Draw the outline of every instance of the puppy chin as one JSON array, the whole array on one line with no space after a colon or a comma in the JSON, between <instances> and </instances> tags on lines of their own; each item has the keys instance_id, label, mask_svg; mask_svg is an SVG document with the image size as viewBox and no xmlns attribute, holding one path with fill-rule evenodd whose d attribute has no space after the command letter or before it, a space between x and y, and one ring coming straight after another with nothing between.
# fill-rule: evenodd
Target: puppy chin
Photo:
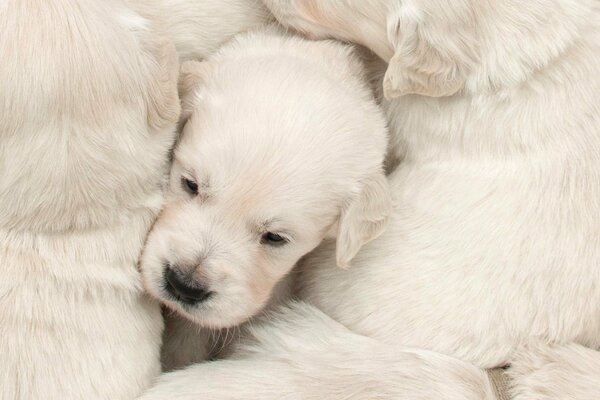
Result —
<instances>
[{"instance_id":1,"label":"puppy chin","mask_svg":"<svg viewBox=\"0 0 600 400\"><path fill-rule=\"evenodd\" d=\"M184 318L189 320L204 328L213 329L219 329L230 328L241 324L251 318L255 314L236 314L230 310L226 310L218 306L218 299L208 300L207 302L195 305L189 305L173 299L170 295L161 293L159 299L164 305Z\"/></svg>"}]
</instances>

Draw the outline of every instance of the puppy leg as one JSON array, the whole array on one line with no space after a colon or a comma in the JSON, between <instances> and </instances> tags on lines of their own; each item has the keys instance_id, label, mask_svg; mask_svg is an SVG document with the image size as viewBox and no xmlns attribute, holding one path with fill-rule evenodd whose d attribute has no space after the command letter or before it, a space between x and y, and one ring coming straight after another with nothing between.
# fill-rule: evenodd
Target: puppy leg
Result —
<instances>
[{"instance_id":1,"label":"puppy leg","mask_svg":"<svg viewBox=\"0 0 600 400\"><path fill-rule=\"evenodd\" d=\"M494 395L488 378L484 371L455 359L428 351L387 346L368 338L354 334L313 307L300 303L278 309L249 330L253 339L239 347L234 359L200 364L181 371L163 375L156 386L144 396L142 400L207 398L214 399L320 399L493 399Z\"/></svg>"},{"instance_id":2,"label":"puppy leg","mask_svg":"<svg viewBox=\"0 0 600 400\"><path fill-rule=\"evenodd\" d=\"M530 343L518 350L511 361L511 366L507 371L511 379L512 393L515 400L568 400L579 400L600 399L600 352L572 343L564 345L550 345L543 343Z\"/></svg>"}]
</instances>

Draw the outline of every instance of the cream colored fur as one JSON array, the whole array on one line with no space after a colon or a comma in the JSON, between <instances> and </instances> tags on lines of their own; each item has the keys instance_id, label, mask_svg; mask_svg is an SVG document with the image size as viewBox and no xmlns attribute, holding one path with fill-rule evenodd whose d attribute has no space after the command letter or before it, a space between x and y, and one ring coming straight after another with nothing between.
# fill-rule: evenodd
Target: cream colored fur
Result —
<instances>
[{"instance_id":1,"label":"cream colored fur","mask_svg":"<svg viewBox=\"0 0 600 400\"><path fill-rule=\"evenodd\" d=\"M205 327L218 330L239 325L260 312L284 282L284 278L300 258L315 248L330 233L336 237L336 265L346 267L362 245L378 236L385 225L390 208L389 195L382 165L387 143L387 134L383 117L364 81L362 66L349 47L332 41L311 42L286 35L271 28L237 37L203 63L183 63L180 84L184 122L183 133L175 150L167 204L149 236L141 265L146 289L169 307ZM175 318L170 318L172 329L166 337L165 365L170 369L204 358L208 353L198 349L195 332L185 332L187 327ZM212 293L207 300L191 306L169 290L168 271L174 272L190 285ZM266 244L262 238L267 232L280 234L287 242L280 245ZM185 180L196 182L198 193L190 193Z\"/></svg>"},{"instance_id":2,"label":"cream colored fur","mask_svg":"<svg viewBox=\"0 0 600 400\"><path fill-rule=\"evenodd\" d=\"M300 303L278 308L252 324L250 331L255 341L242 345L230 359L198 364L183 370L162 375L156 386L140 399L147 400L229 399L274 400L365 399L379 400L390 399L428 399L471 400L492 399L492 390L485 372L471 365L437 353L419 349L388 345L373 339L353 333L315 308L306 304ZM465 383L460 388L455 382Z\"/></svg>"},{"instance_id":3,"label":"cream colored fur","mask_svg":"<svg viewBox=\"0 0 600 400\"><path fill-rule=\"evenodd\" d=\"M117 0L84 4L74 1L17 0L0 4L0 53L4 54L0 69L0 265L3 276L0 291L0 399L131 399L148 386L160 371L159 356L162 321L158 304L143 295L135 265L146 233L161 206L161 186L165 172L167 152L172 143L179 110L176 87L178 64L174 47L154 27Z\"/></svg>"},{"instance_id":4,"label":"cream colored fur","mask_svg":"<svg viewBox=\"0 0 600 400\"><path fill-rule=\"evenodd\" d=\"M174 41L183 57L203 57L237 32L266 21L269 14L253 0L233 0L214 2L185 1L165 2L105 0L96 2L73 0L8 0L0 3L0 196L0 400L65 399L134 399L160 374L159 353L163 323L158 304L143 294L136 265L141 246L162 204L169 149L173 144L180 106L177 94L178 62Z\"/></svg>"},{"instance_id":5,"label":"cream colored fur","mask_svg":"<svg viewBox=\"0 0 600 400\"><path fill-rule=\"evenodd\" d=\"M544 0L528 1L377 2L389 10L383 20L377 6L360 2L345 2L332 11L334 2L299 1L271 3L275 15L282 14L278 7L296 16L282 21L296 26L300 17L327 28L325 35L354 40L368 46L390 62L382 85L388 98L397 98L386 105L392 129L393 150L402 161L390 179L395 197L393 216L386 234L362 250L350 270L342 274L334 268L332 249L322 248L303 265L301 296L352 330L392 345L402 344L441 352L486 368L511 363L515 398L593 398L600 387L595 372L600 366L597 350L600 346L600 276L597 268L600 262L600 202L600 110L597 100L600 90L600 4L595 1ZM386 23L386 36L370 35L371 31L352 27ZM522 351L522 344L533 340L537 345ZM388 39L389 52L380 50L381 42Z\"/></svg>"},{"instance_id":6,"label":"cream colored fur","mask_svg":"<svg viewBox=\"0 0 600 400\"><path fill-rule=\"evenodd\" d=\"M237 34L263 25L272 20L272 16L260 0L127 0L131 7L154 21L162 27L174 42L181 61L204 59Z\"/></svg>"},{"instance_id":7,"label":"cream colored fur","mask_svg":"<svg viewBox=\"0 0 600 400\"><path fill-rule=\"evenodd\" d=\"M184 393L213 398L316 398L324 392L327 398L490 398L489 381L461 364L467 362L480 369L510 364L514 399L588 399L598 397L600 361L597 350L600 346L600 235L600 111L597 100L600 93L600 3L594 0L402 1L330 1L266 1L281 22L317 37L335 37L367 45L389 64L382 85L389 100L386 105L393 134L392 153L401 163L390 177L395 207L387 232L361 250L347 272L337 268L333 243L324 245L301 264L299 297L313 304L354 333L393 352L401 345L442 353L456 358L439 369L409 376L408 371L422 371L423 359L412 359L398 369L406 354L383 360L376 349L363 350L348 336L328 344L320 335L332 321L311 317L300 310L287 310L266 328L258 332L251 353L241 354L242 360L201 365L165 376L147 399L158 399L179 381L188 383ZM309 332L315 334L316 350L308 355L302 342ZM220 382L207 378L220 369ZM456 368L466 368L467 374L456 374ZM440 373L445 393L439 393Z\"/></svg>"}]
</instances>

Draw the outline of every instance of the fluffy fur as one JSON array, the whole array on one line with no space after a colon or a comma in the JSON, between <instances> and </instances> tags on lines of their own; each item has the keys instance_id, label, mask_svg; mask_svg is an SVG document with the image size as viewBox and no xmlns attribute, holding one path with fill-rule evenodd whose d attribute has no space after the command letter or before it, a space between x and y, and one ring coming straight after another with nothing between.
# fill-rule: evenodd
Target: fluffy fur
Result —
<instances>
[{"instance_id":1,"label":"fluffy fur","mask_svg":"<svg viewBox=\"0 0 600 400\"><path fill-rule=\"evenodd\" d=\"M205 398L216 399L250 399L263 400L276 399L299 400L340 399L429 399L470 400L493 399L492 390L486 373L471 365L434 352L397 346L389 346L375 340L353 333L315 308L303 303L292 304L269 313L254 323L251 330L255 340L240 347L232 359L199 364L180 371L164 374L156 386L143 396L143 400L171 399L176 400Z\"/></svg>"},{"instance_id":2,"label":"fluffy fur","mask_svg":"<svg viewBox=\"0 0 600 400\"><path fill-rule=\"evenodd\" d=\"M309 33L313 37L332 37L359 42L377 52L388 64L382 85L389 100L386 104L393 132L392 152L401 162L391 177L395 208L386 233L362 249L347 272L335 268L335 251L331 243L320 248L301 265L299 295L357 334L372 338L392 351L399 344L447 354L482 369L511 363L512 393L516 399L551 398L589 399L597 397L600 337L600 279L598 267L600 260L600 172L600 111L597 101L600 89L600 4L593 0L503 0L492 2L470 0L432 1L323 2L313 0L267 1L281 22ZM364 379L363 360L343 363L343 368L320 368L328 363L316 356L303 359L304 349L297 345L307 330L294 331L294 313L286 313L281 319L290 321L282 337L276 329L281 322L273 323L274 335L258 334L252 358L254 371L278 377L251 390L286 393L291 381L300 389L314 384L313 371L336 388L360 388ZM476 380L444 370L449 397L458 395L473 382L488 396L486 379ZM435 376L420 376L431 384L405 382L406 397L439 398ZM387 376L394 369L374 351L362 354L371 364L369 380ZM355 347L348 337L328 347L326 357L344 359ZM327 398L370 398L369 394L349 391ZM196 393L212 393L216 385L195 386ZM328 332L321 324L313 320L307 331ZM374 393L393 387L389 382L379 383ZM164 383L184 376L184 372L165 377ZM196 367L204 373L223 364ZM245 361L227 366L234 375L236 365L242 370ZM236 381L233 377L217 383L221 387ZM400 371L397 382L408 378Z\"/></svg>"},{"instance_id":3,"label":"fluffy fur","mask_svg":"<svg viewBox=\"0 0 600 400\"><path fill-rule=\"evenodd\" d=\"M3 60L0 64L0 248L0 355L0 399L132 399L144 390L160 372L159 353L163 323L158 304L143 295L136 264L145 237L162 204L169 149L173 143L180 109L177 91L178 62L173 40L184 57L204 56L238 31L264 22L269 14L253 0L229 0L218 3L191 1L166 2L148 1L11 0L0 2L0 50Z\"/></svg>"},{"instance_id":4,"label":"fluffy fur","mask_svg":"<svg viewBox=\"0 0 600 400\"><path fill-rule=\"evenodd\" d=\"M247 31L263 25L272 20L272 16L260 0L127 0L131 7L151 19L162 27L175 44L181 62L189 60L198 60L206 58L238 33Z\"/></svg>"},{"instance_id":5,"label":"fluffy fur","mask_svg":"<svg viewBox=\"0 0 600 400\"><path fill-rule=\"evenodd\" d=\"M525 371L538 365L519 355L520 344L536 336L541 344L530 352L561 354L555 361L571 371L568 359L575 363L579 356L571 342L597 350L600 346L600 297L598 265L600 261L600 206L596 200L600 194L600 110L596 100L600 92L600 4L595 1L543 0L523 2L506 0L492 3L462 0L449 2L386 2L386 36L372 35L370 30L354 30L356 19L367 25L383 23L378 7L369 8L361 2L339 4L308 1L280 2L270 5L277 16L279 7L297 10L296 19L283 20L297 26L299 18L327 26L328 33L344 39L354 39L345 32L349 29L389 63L382 85L388 98L398 98L387 103L396 158L403 160L391 178L396 202L390 229L356 258L354 268L343 275L331 267L330 249L322 248L303 267L301 296L353 330L393 345L398 343L442 352L486 368L515 362L515 371ZM589 398L591 381L578 383L588 389L568 391L564 382L546 380L546 391L570 398ZM514 392L516 398L537 398L523 386ZM565 344L564 351L550 350L542 343ZM545 375L530 374L529 389ZM377 50L387 38L388 52ZM588 356L588 362L598 362L598 357Z\"/></svg>"},{"instance_id":6,"label":"fluffy fur","mask_svg":"<svg viewBox=\"0 0 600 400\"><path fill-rule=\"evenodd\" d=\"M185 124L181 138L175 150L167 204L149 236L141 264L146 288L169 307L208 328L217 329L239 325L262 310L279 284L300 258L316 247L327 235L336 237L336 265L345 267L363 244L374 238L382 231L390 209L389 193L382 167L387 141L384 118L363 81L362 67L350 47L331 41L310 42L268 29L237 37L204 63L184 63L180 83ZM169 290L168 271L175 273L189 286L211 292L206 300L192 305ZM283 244L264 242L268 231L284 238ZM188 340L177 332L171 338L179 344ZM188 184L191 180L197 187L197 193L190 193Z\"/></svg>"},{"instance_id":7,"label":"fluffy fur","mask_svg":"<svg viewBox=\"0 0 600 400\"><path fill-rule=\"evenodd\" d=\"M0 68L0 264L3 276L0 291L0 399L131 399L148 386L160 371L159 356L162 322L158 305L143 295L135 264L146 233L161 206L161 185L178 115L177 80L178 63L174 47L145 20L117 0L83 4L77 1L17 0L0 4L0 51L4 56Z\"/></svg>"}]
</instances>

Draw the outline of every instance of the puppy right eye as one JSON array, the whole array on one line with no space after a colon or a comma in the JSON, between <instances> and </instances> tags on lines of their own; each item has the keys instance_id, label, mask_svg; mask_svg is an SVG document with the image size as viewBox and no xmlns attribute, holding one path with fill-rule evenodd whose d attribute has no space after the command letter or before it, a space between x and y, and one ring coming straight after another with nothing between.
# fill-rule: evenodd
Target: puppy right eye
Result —
<instances>
[{"instance_id":1,"label":"puppy right eye","mask_svg":"<svg viewBox=\"0 0 600 400\"><path fill-rule=\"evenodd\" d=\"M281 246L287 243L287 239L280 235L275 233L269 232L267 232L262 235L261 239L261 243L266 244L272 246Z\"/></svg>"},{"instance_id":2,"label":"puppy right eye","mask_svg":"<svg viewBox=\"0 0 600 400\"><path fill-rule=\"evenodd\" d=\"M198 184L192 180L188 178L182 176L181 181L182 187L188 194L193 195L197 195L198 193Z\"/></svg>"}]
</instances>

